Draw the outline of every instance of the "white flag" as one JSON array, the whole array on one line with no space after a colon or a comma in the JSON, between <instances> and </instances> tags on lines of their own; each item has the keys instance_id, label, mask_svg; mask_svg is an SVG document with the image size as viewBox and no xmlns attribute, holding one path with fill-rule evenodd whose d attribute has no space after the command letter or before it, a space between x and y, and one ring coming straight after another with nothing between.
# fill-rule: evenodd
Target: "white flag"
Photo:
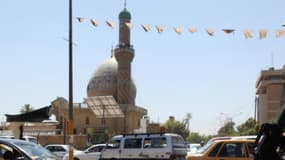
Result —
<instances>
[{"instance_id":1,"label":"white flag","mask_svg":"<svg viewBox=\"0 0 285 160\"><path fill-rule=\"evenodd\" d=\"M214 34L214 30L209 28L208 28L206 29L205 29L209 36L213 36Z\"/></svg>"},{"instance_id":2,"label":"white flag","mask_svg":"<svg viewBox=\"0 0 285 160\"><path fill-rule=\"evenodd\" d=\"M268 31L264 29L263 29L259 31L259 38L262 39L266 38L267 36Z\"/></svg>"},{"instance_id":3,"label":"white flag","mask_svg":"<svg viewBox=\"0 0 285 160\"><path fill-rule=\"evenodd\" d=\"M179 27L174 27L174 31L178 34L180 34L178 35L182 34L182 29Z\"/></svg>"},{"instance_id":4,"label":"white flag","mask_svg":"<svg viewBox=\"0 0 285 160\"><path fill-rule=\"evenodd\" d=\"M107 23L106 24L113 29L115 25L114 22L113 22L109 20L105 22Z\"/></svg>"},{"instance_id":5,"label":"white flag","mask_svg":"<svg viewBox=\"0 0 285 160\"><path fill-rule=\"evenodd\" d=\"M150 28L148 24L141 24L141 25L145 32L151 31L150 30Z\"/></svg>"},{"instance_id":6,"label":"white flag","mask_svg":"<svg viewBox=\"0 0 285 160\"><path fill-rule=\"evenodd\" d=\"M194 33L197 32L197 29L193 27L191 27L188 29L190 33Z\"/></svg>"},{"instance_id":7,"label":"white flag","mask_svg":"<svg viewBox=\"0 0 285 160\"><path fill-rule=\"evenodd\" d=\"M247 29L245 30L244 31L244 35L246 39L251 38L253 38L253 35L252 30Z\"/></svg>"},{"instance_id":8,"label":"white flag","mask_svg":"<svg viewBox=\"0 0 285 160\"><path fill-rule=\"evenodd\" d=\"M133 27L133 26L130 22L126 22L125 24L128 28L130 31Z\"/></svg>"},{"instance_id":9,"label":"white flag","mask_svg":"<svg viewBox=\"0 0 285 160\"><path fill-rule=\"evenodd\" d=\"M84 18L80 17L76 17L77 19L80 23L83 22L84 22Z\"/></svg>"},{"instance_id":10,"label":"white flag","mask_svg":"<svg viewBox=\"0 0 285 160\"><path fill-rule=\"evenodd\" d=\"M92 19L90 20L93 26L97 27L98 26L98 22L94 19Z\"/></svg>"},{"instance_id":11,"label":"white flag","mask_svg":"<svg viewBox=\"0 0 285 160\"><path fill-rule=\"evenodd\" d=\"M163 31L163 27L160 25L156 25L156 28L158 33L162 33Z\"/></svg>"},{"instance_id":12,"label":"white flag","mask_svg":"<svg viewBox=\"0 0 285 160\"><path fill-rule=\"evenodd\" d=\"M279 38L283 36L285 32L284 30L276 30L275 33L276 37Z\"/></svg>"}]
</instances>

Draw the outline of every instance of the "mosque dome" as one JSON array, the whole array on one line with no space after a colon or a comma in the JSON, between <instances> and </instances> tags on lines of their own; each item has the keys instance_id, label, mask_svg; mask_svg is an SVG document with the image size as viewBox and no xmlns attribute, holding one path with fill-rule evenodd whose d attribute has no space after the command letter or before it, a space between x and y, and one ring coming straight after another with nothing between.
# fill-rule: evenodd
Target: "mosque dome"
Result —
<instances>
[{"instance_id":1,"label":"mosque dome","mask_svg":"<svg viewBox=\"0 0 285 160\"><path fill-rule=\"evenodd\" d=\"M119 13L119 19L129 19L130 20L131 19L131 15L129 11L128 12L126 8L124 8L124 10Z\"/></svg>"},{"instance_id":2,"label":"mosque dome","mask_svg":"<svg viewBox=\"0 0 285 160\"><path fill-rule=\"evenodd\" d=\"M88 97L97 96L107 96L112 95L116 100L117 96L117 71L118 65L116 60L115 57L111 57L104 62L97 68L89 81L87 88L87 95ZM131 82L131 86L130 95L134 100L136 96L136 87L132 79Z\"/></svg>"}]
</instances>

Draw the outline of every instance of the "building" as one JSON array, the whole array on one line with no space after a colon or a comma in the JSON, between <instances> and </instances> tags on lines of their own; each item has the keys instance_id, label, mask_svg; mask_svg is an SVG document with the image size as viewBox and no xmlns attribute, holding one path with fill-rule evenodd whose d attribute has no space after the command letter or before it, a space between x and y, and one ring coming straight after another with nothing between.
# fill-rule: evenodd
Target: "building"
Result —
<instances>
[{"instance_id":1,"label":"building","mask_svg":"<svg viewBox=\"0 0 285 160\"><path fill-rule=\"evenodd\" d=\"M132 61L135 56L135 51L131 42L131 32L126 24L131 22L131 14L125 7L119 14L119 44L112 51L112 55L97 68L91 77L87 87L87 96L84 101L73 105L74 121L73 119L74 134L87 134L89 138L94 142L98 142L101 140L105 140L107 136L123 133L132 133L141 128L141 120L147 113L146 109L137 105L135 102L136 94L136 87L131 75L131 65ZM61 96L52 102L53 112L56 116L56 120L59 122L58 129L62 129L62 133L65 133L65 122L68 118L68 101Z\"/></svg>"},{"instance_id":2,"label":"building","mask_svg":"<svg viewBox=\"0 0 285 160\"><path fill-rule=\"evenodd\" d=\"M255 114L257 122L260 125L264 123L271 122L275 120L279 114L284 102L285 90L285 65L283 68L279 69L270 68L267 70L262 70L260 75L256 83L256 110Z\"/></svg>"}]
</instances>

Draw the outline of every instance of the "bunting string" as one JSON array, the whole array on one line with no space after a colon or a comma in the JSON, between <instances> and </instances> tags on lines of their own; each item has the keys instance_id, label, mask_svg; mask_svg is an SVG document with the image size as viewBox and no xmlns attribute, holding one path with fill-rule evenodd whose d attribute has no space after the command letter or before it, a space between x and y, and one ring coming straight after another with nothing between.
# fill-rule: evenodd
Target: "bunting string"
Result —
<instances>
[{"instance_id":1,"label":"bunting string","mask_svg":"<svg viewBox=\"0 0 285 160\"><path fill-rule=\"evenodd\" d=\"M254 37L253 30L249 29L245 29L244 31L243 29L243 35L245 38L246 39L250 39ZM267 36L269 32L267 29L260 29L258 32L259 36L258 34L260 40L267 38ZM285 32L285 29L277 29L274 31L276 39L281 37L284 36ZM165 27L163 25L157 24L158 25L154 25L155 31L160 34L164 32ZM140 26L143 30L145 32L150 32L151 30L151 25L147 24L140 24ZM234 34L236 31L236 29L228 28L229 29L225 28L220 30L227 34ZM180 35L183 33L183 29L182 28L178 26L174 26L173 29L174 32L178 34L176 35ZM205 28L205 32L210 36L213 37L216 31L214 29L210 28ZM106 24L109 28L114 29L116 25L115 24L112 20L105 20ZM199 31L198 30L197 28L191 26L187 28L187 31L192 34L193 34ZM98 21L95 19L90 19L91 24L95 27L98 27L99 25ZM128 29L133 29L134 25L131 23L130 22L126 22L125 24ZM81 23L85 22L85 18L80 17L76 17L77 21L80 23ZM285 28L285 24L281 26Z\"/></svg>"}]
</instances>

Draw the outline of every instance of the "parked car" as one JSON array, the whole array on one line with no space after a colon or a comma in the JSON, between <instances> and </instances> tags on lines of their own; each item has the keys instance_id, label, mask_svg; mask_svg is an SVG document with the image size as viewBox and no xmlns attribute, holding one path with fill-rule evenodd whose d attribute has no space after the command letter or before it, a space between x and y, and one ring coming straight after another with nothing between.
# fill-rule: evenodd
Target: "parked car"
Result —
<instances>
[{"instance_id":1,"label":"parked car","mask_svg":"<svg viewBox=\"0 0 285 160\"><path fill-rule=\"evenodd\" d=\"M74 154L74 160L98 160L100 156L102 149L107 145L105 144L96 144L94 145L93 145L83 151L75 151ZM63 160L68 160L69 158L69 154L66 154L63 158Z\"/></svg>"},{"instance_id":2,"label":"parked car","mask_svg":"<svg viewBox=\"0 0 285 160\"><path fill-rule=\"evenodd\" d=\"M132 134L118 135L111 138L106 147L102 150L100 160L119 159L143 159L147 160L152 159L185 159L187 152L186 144L181 136L177 134L167 133L145 133L139 134Z\"/></svg>"},{"instance_id":3,"label":"parked car","mask_svg":"<svg viewBox=\"0 0 285 160\"><path fill-rule=\"evenodd\" d=\"M0 159L6 159L17 160L15 159L21 160L19 159L28 160L60 160L60 158L59 158L46 149L39 145L32 142L16 139L0 139Z\"/></svg>"},{"instance_id":4,"label":"parked car","mask_svg":"<svg viewBox=\"0 0 285 160\"><path fill-rule=\"evenodd\" d=\"M38 143L38 139L36 137L30 136L23 136L23 140L35 143Z\"/></svg>"},{"instance_id":5,"label":"parked car","mask_svg":"<svg viewBox=\"0 0 285 160\"><path fill-rule=\"evenodd\" d=\"M69 145L59 144L51 144L47 145L44 147L59 157L62 158L67 154L69 153ZM73 150L76 152L79 150L75 149Z\"/></svg>"},{"instance_id":6,"label":"parked car","mask_svg":"<svg viewBox=\"0 0 285 160\"><path fill-rule=\"evenodd\" d=\"M186 156L186 160L222 160L220 159L227 160L253 160L253 148L255 140L254 138L240 137L219 137L209 140L204 146L199 149L198 149L196 153L191 153Z\"/></svg>"},{"instance_id":7,"label":"parked car","mask_svg":"<svg viewBox=\"0 0 285 160\"><path fill-rule=\"evenodd\" d=\"M188 154L191 153L195 153L201 146L201 144L199 143L190 143L188 144L187 145L187 150Z\"/></svg>"}]
</instances>

